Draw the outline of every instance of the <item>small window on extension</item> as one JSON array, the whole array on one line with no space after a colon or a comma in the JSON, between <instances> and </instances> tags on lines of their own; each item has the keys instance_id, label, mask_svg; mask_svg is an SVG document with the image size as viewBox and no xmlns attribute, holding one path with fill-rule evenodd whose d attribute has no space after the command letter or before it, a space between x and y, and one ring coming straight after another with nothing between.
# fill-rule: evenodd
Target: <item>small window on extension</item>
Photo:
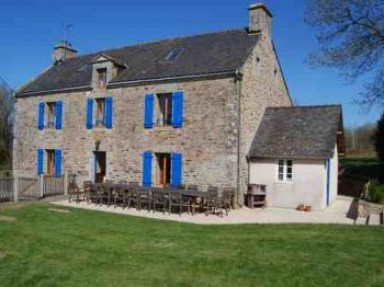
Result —
<instances>
[{"instance_id":1,"label":"small window on extension","mask_svg":"<svg viewBox=\"0 0 384 287\"><path fill-rule=\"evenodd\" d=\"M168 53L164 60L166 61L170 61L175 60L179 58L181 53L184 50L180 47L176 47L172 49L168 52Z\"/></svg>"}]
</instances>

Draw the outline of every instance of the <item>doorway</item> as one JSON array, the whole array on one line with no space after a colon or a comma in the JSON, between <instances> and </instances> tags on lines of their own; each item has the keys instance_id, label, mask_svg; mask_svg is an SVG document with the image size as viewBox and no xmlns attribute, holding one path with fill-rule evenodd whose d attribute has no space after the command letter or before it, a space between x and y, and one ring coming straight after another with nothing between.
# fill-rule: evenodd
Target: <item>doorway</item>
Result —
<instances>
[{"instance_id":1,"label":"doorway","mask_svg":"<svg viewBox=\"0 0 384 287\"><path fill-rule=\"evenodd\" d=\"M95 183L101 183L103 182L106 175L106 152L100 151L94 151L94 164L95 162L94 171L94 175Z\"/></svg>"},{"instance_id":2,"label":"doorway","mask_svg":"<svg viewBox=\"0 0 384 287\"><path fill-rule=\"evenodd\" d=\"M157 185L160 186L164 186L171 183L171 154L169 153L156 153L157 165L156 171L157 177Z\"/></svg>"}]
</instances>

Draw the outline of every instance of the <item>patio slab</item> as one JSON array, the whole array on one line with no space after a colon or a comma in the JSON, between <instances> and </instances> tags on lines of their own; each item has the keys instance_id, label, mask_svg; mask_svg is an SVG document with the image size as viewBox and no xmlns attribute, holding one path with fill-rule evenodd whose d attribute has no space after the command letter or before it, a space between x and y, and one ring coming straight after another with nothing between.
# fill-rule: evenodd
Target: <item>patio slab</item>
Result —
<instances>
[{"instance_id":1,"label":"patio slab","mask_svg":"<svg viewBox=\"0 0 384 287\"><path fill-rule=\"evenodd\" d=\"M89 204L82 202L78 203L74 202L69 203L68 200L53 202L53 204L69 207L80 208L105 212L157 219L199 224L248 224L253 223L262 224L307 223L330 224L348 224L350 225L354 223L355 213L353 210L353 198L341 196L339 196L335 202L327 209L323 211L302 212L291 209L275 208L250 209L245 207L235 210L230 211L228 216L209 215L201 214L192 215L184 213L180 216L177 214L172 214L142 210L139 211L134 208L125 208L101 205ZM372 216L368 225L380 225L379 216ZM355 224L365 224L365 218L359 218Z\"/></svg>"}]
</instances>

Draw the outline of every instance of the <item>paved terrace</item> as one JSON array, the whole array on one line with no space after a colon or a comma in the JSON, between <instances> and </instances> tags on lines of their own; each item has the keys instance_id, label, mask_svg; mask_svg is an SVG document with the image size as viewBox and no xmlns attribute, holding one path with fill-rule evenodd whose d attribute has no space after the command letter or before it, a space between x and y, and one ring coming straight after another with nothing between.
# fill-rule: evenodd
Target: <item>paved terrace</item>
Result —
<instances>
[{"instance_id":1,"label":"paved terrace","mask_svg":"<svg viewBox=\"0 0 384 287\"><path fill-rule=\"evenodd\" d=\"M164 213L157 211L156 212L143 210L137 210L134 208L125 208L102 205L89 204L85 202L73 202L69 203L68 200L64 200L53 202L53 204L68 207L81 208L98 211L134 216L156 219L183 222L197 224L251 224L249 223L262 224L303 223L330 224L353 224L356 216L356 206L350 197L339 196L335 202L330 207L324 211L313 211L309 212L297 211L292 209L274 208L265 208L255 209L243 208L236 210L231 210L228 216L221 217L218 215L200 213L193 215L186 213L181 215ZM372 215L370 220L369 225L379 225L380 221L379 216ZM365 218L359 218L355 224L365 224Z\"/></svg>"}]
</instances>

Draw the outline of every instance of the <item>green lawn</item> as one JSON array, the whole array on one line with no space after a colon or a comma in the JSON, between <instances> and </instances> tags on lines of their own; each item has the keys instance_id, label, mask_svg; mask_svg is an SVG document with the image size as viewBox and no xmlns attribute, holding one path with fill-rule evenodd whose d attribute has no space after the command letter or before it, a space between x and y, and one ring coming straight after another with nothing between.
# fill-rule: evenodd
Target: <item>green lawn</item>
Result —
<instances>
[{"instance_id":1,"label":"green lawn","mask_svg":"<svg viewBox=\"0 0 384 287\"><path fill-rule=\"evenodd\" d=\"M75 209L69 214L60 214L47 210L53 207L42 202L17 209L0 210L0 215L14 216L18 220L14 222L0 222L0 286L7 286L237 286L384 286L384 227L322 225L248 225L226 226L201 226L116 215Z\"/></svg>"}]
</instances>

